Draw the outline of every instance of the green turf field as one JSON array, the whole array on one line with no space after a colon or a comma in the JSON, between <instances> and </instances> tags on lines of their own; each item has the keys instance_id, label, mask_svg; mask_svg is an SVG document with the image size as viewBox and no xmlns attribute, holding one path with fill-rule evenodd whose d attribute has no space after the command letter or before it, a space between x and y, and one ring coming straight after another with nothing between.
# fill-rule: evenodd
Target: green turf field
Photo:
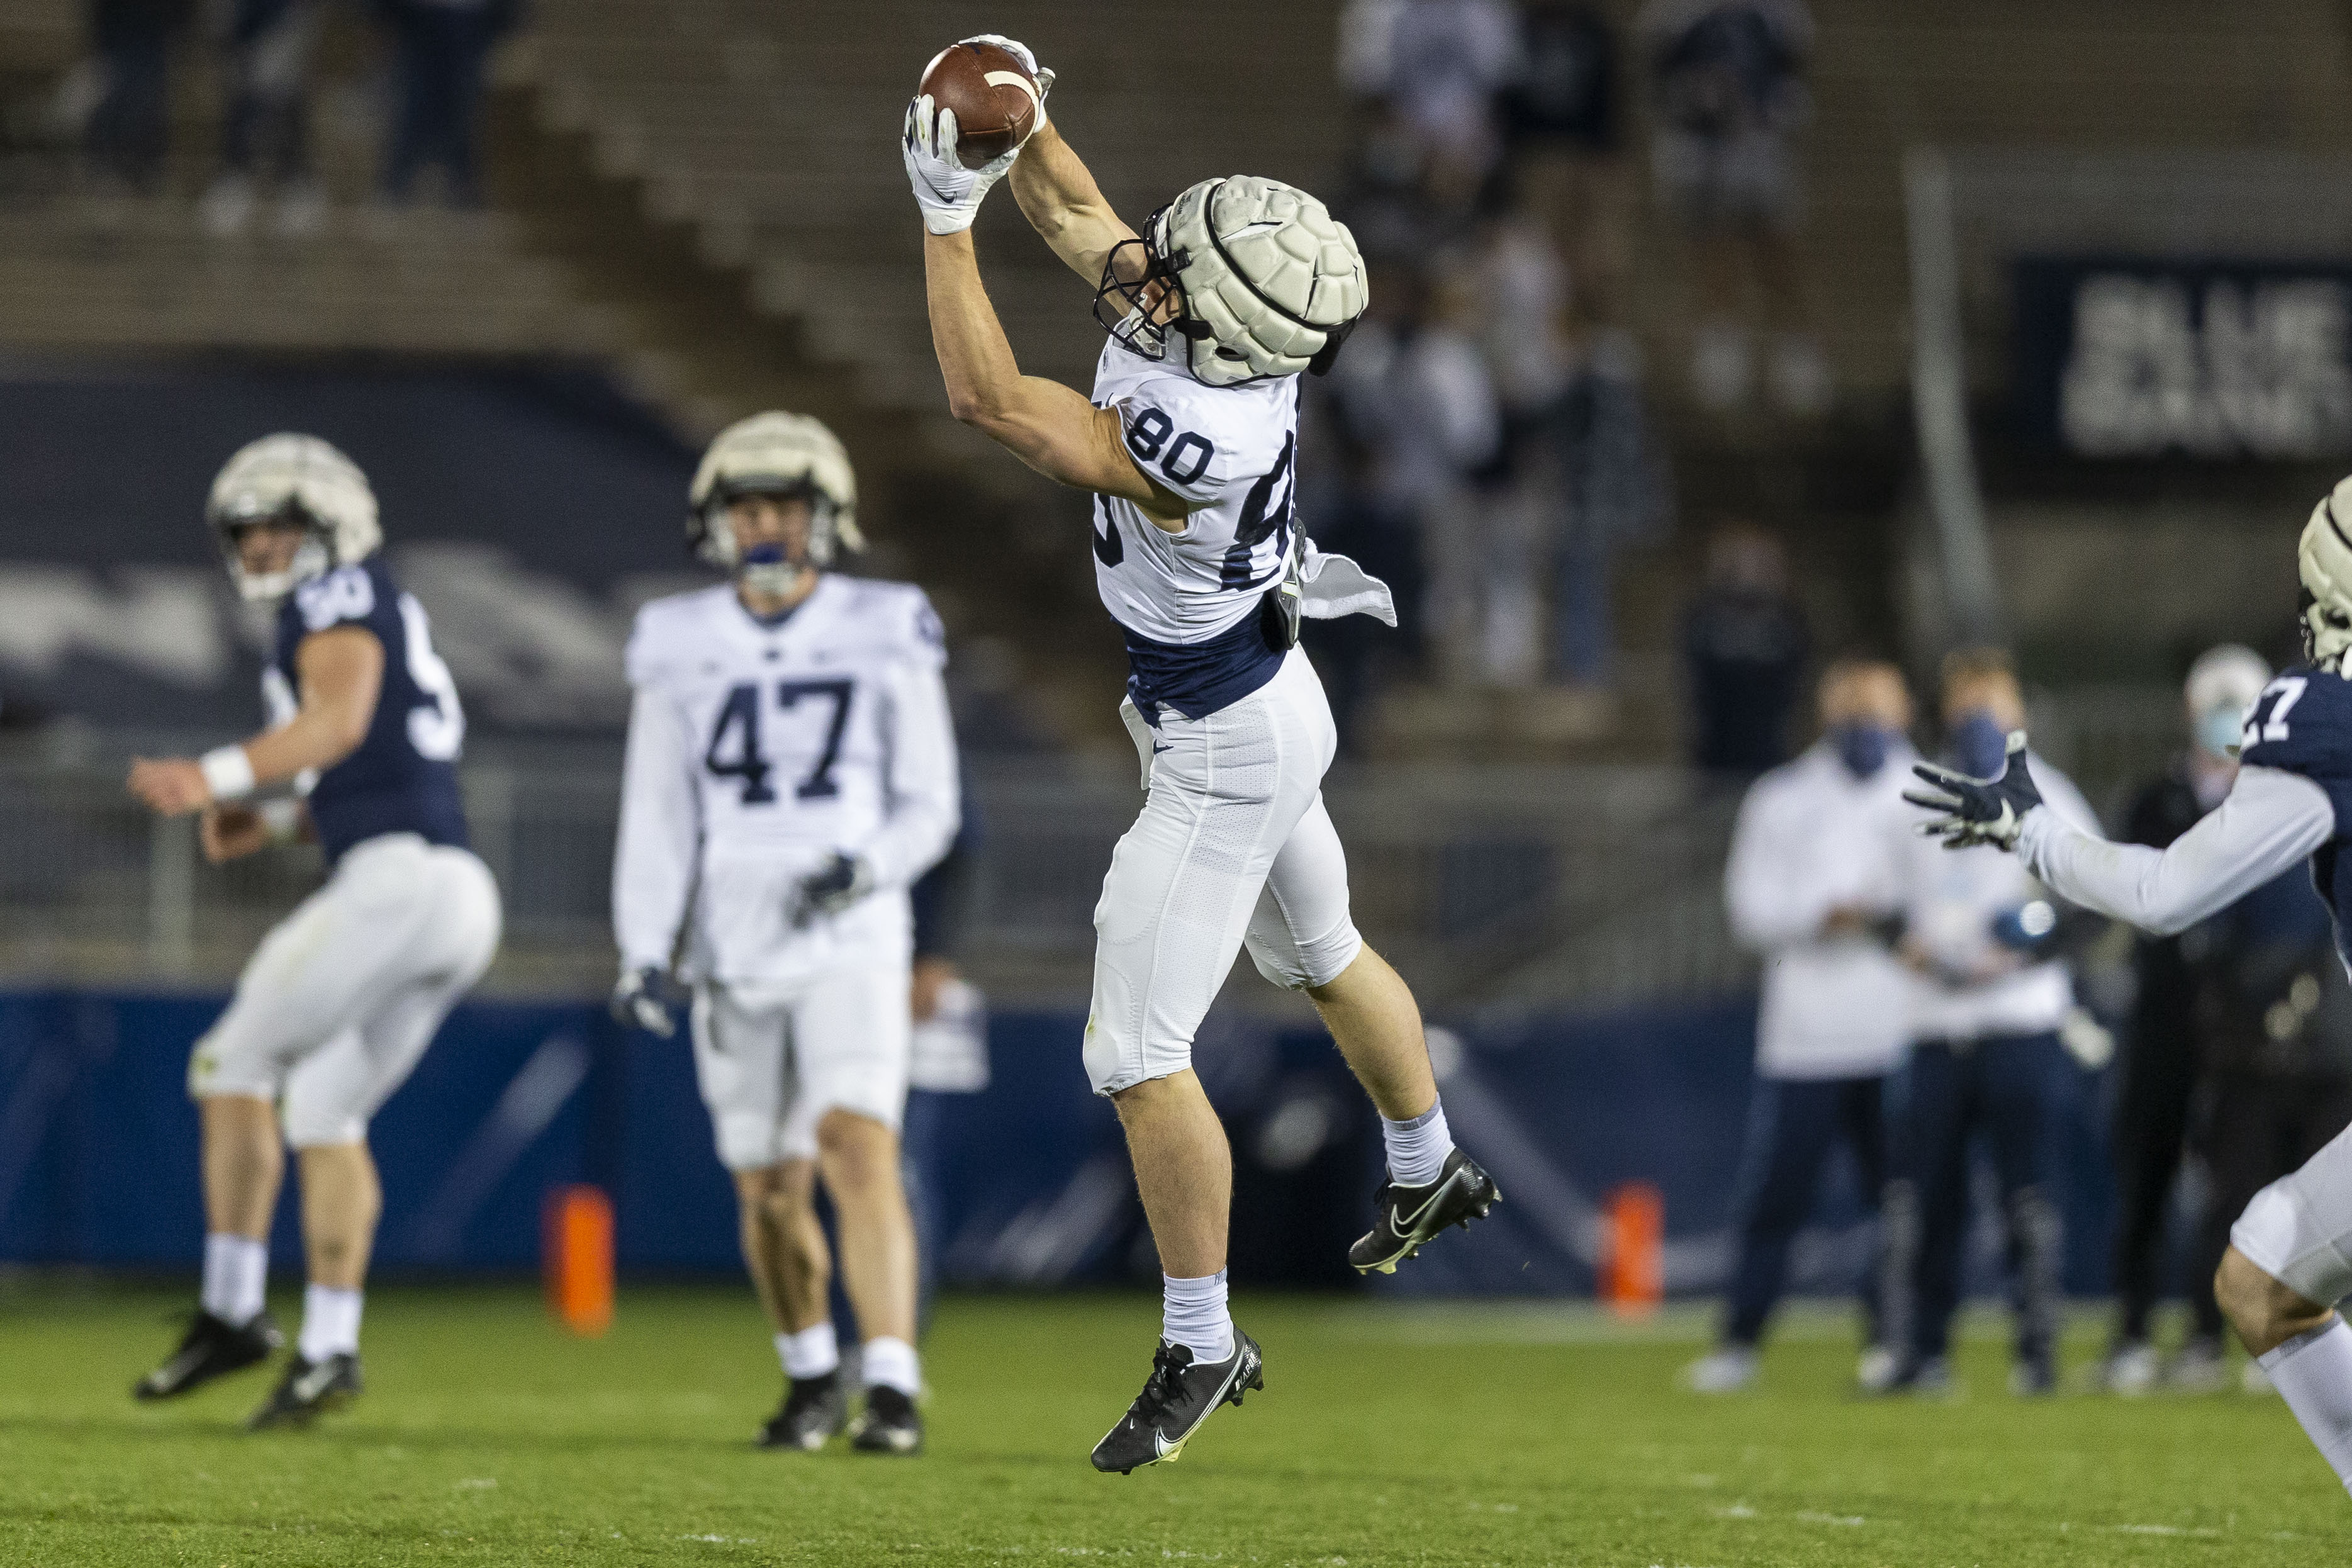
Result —
<instances>
[{"instance_id":1,"label":"green turf field","mask_svg":"<svg viewBox=\"0 0 2352 1568\"><path fill-rule=\"evenodd\" d=\"M1267 1390L1213 1418L1179 1463L1122 1478L1096 1476L1085 1457L1146 1372L1157 1303L1141 1297L950 1300L928 1344L931 1451L917 1460L757 1453L747 1441L777 1396L777 1370L745 1292L625 1290L614 1331L600 1342L567 1339L522 1289L379 1290L369 1303L366 1398L313 1433L247 1436L236 1426L266 1383L254 1372L167 1407L134 1406L127 1384L169 1346L177 1294L43 1286L0 1290L0 1564L678 1563L1043 1563L1080 1561L1384 1564L2263 1564L2330 1560L2352 1544L2352 1507L2274 1397L2011 1400L1997 1342L1972 1341L1963 1362L1969 1394L1951 1405L1855 1404L1842 1395L1849 1349L1829 1332L1793 1333L1772 1352L1763 1394L1710 1402L1672 1388L1697 1320L1625 1335L1580 1310L1522 1306L1386 1309L1357 1301L1242 1298L1238 1316L1267 1350Z\"/></svg>"}]
</instances>

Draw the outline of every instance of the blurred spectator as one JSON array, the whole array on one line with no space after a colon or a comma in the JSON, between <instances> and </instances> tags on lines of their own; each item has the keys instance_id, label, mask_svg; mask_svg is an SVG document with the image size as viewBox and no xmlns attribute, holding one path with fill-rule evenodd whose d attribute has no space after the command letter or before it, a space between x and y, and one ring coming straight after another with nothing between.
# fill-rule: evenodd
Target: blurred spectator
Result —
<instances>
[{"instance_id":1,"label":"blurred spectator","mask_svg":"<svg viewBox=\"0 0 2352 1568\"><path fill-rule=\"evenodd\" d=\"M2007 1240L2016 1315L2012 1389L2021 1394L2050 1394L2056 1386L2062 1220L2051 1188L2057 1164L2055 1127L2076 1070L2062 1036L2076 1009L2070 965L2058 949L2067 934L2053 907L2018 858L1989 844L1957 851L1913 835L1902 954L1921 978L1915 1005L1916 1042L1901 1088L1902 1116L1893 1139L1897 1171L1886 1195L1890 1256L1886 1314L1900 1358L1887 1386L1934 1394L1949 1392L1948 1338L1962 1287L1969 1224L1971 1150L1980 1136L1990 1156ZM1942 705L1947 762L1975 777L1995 776L2002 768L2007 735L2026 722L2021 691L2006 656L1992 649L1958 651L1944 661ZM2047 808L2085 831L2097 832L2096 818L2065 775L2035 754L2029 764Z\"/></svg>"},{"instance_id":2,"label":"blurred spectator","mask_svg":"<svg viewBox=\"0 0 2352 1568\"><path fill-rule=\"evenodd\" d=\"M1524 592L1525 560L1516 562L1522 583L1501 581L1514 567L1509 552L1489 554L1486 516L1470 479L1495 458L1502 437L1501 414L1487 367L1474 338L1467 290L1453 277L1434 287L1412 268L1384 270L1369 311L1330 378L1351 440L1373 455L1372 487L1383 503L1415 520L1427 584L1423 614L1448 679L1475 679L1487 646L1481 613L1492 588L1506 595Z\"/></svg>"},{"instance_id":3,"label":"blurred spectator","mask_svg":"<svg viewBox=\"0 0 2352 1568\"><path fill-rule=\"evenodd\" d=\"M2176 938L2141 938L2137 946L2137 988L2116 1108L2114 1149L2119 1200L2114 1260L2118 1321L2100 1381L2111 1393L2143 1394L2163 1383L2189 1393L2217 1389L2224 1380L2223 1321L2210 1287L2232 1222L2260 1188L2294 1168L2352 1120L2352 1005L2323 906L2299 867ZM2189 748L2137 797L2129 817L2129 840L2163 848L2221 803L2235 781L2238 732L2271 673L2252 650L2228 644L2208 651L2191 667L2185 691ZM2192 1325L2187 1341L2168 1368L2149 1340L2151 1311L2160 1292L2165 1222L2186 1138L2200 1149L2211 1181L2187 1273Z\"/></svg>"},{"instance_id":4,"label":"blurred spectator","mask_svg":"<svg viewBox=\"0 0 2352 1568\"><path fill-rule=\"evenodd\" d=\"M1752 284L1764 326L1773 336L1768 378L1770 395L1787 412L1807 417L1825 411L1832 393L1826 361L1811 331L1792 236L1800 218L1801 195L1788 139L1810 108L1803 76L1812 40L1811 20L1800 0L1647 0L1636 22L1649 69L1654 123L1653 172L1661 203L1685 227L1696 248L1700 288L1692 369L1695 393L1706 406L1728 411L1748 400L1753 371L1746 292Z\"/></svg>"},{"instance_id":5,"label":"blurred spectator","mask_svg":"<svg viewBox=\"0 0 2352 1568\"><path fill-rule=\"evenodd\" d=\"M1737 777L1751 777L1779 764L1787 755L1785 736L1811 647L1803 614L1790 590L1786 552L1776 536L1749 522L1729 519L1717 526L1707 542L1700 588L1685 616L1682 642L1694 721L1692 761L1699 768Z\"/></svg>"},{"instance_id":6,"label":"blurred spectator","mask_svg":"<svg viewBox=\"0 0 2352 1568\"><path fill-rule=\"evenodd\" d=\"M1915 812L1900 797L1909 779L1911 702L1900 672L1889 663L1841 660L1823 672L1818 694L1823 737L1801 757L1761 778L1742 802L1726 874L1726 898L1733 931L1765 961L1751 1116L1734 1204L1740 1241L1719 1348L1686 1370L1686 1380L1698 1393L1736 1393L1756 1381L1762 1333L1783 1289L1790 1246L1812 1210L1827 1162L1840 1142L1849 1150L1863 1206L1875 1215L1885 1169L1885 1088L1909 1041L1909 978L1888 949L1884 931L1903 908ZM1885 1381L1891 1354L1880 1336L1877 1258L1856 1270L1865 1327L1864 1384Z\"/></svg>"},{"instance_id":7,"label":"blurred spectator","mask_svg":"<svg viewBox=\"0 0 2352 1568\"><path fill-rule=\"evenodd\" d=\"M1302 490L1314 500L1305 526L1319 548L1349 556L1391 588L1400 621L1394 631L1367 616L1307 622L1303 641L1324 679L1342 756L1360 758L1364 752L1364 726L1380 691L1392 673L1417 666L1423 651L1423 563L1416 519L1381 489L1371 454L1342 433L1336 471L1324 482Z\"/></svg>"},{"instance_id":8,"label":"blurred spectator","mask_svg":"<svg viewBox=\"0 0 2352 1568\"><path fill-rule=\"evenodd\" d=\"M396 44L398 101L382 187L385 198L397 204L409 199L416 176L427 167L441 167L450 205L470 208L481 203L476 135L487 58L493 44L517 19L520 0L378 0Z\"/></svg>"},{"instance_id":9,"label":"blurred spectator","mask_svg":"<svg viewBox=\"0 0 2352 1568\"><path fill-rule=\"evenodd\" d=\"M1387 100L1425 155L1424 177L1440 199L1465 205L1493 166L1500 152L1494 97L1517 72L1518 21L1507 0L1352 0L1341 18L1339 67L1342 81L1362 97Z\"/></svg>"},{"instance_id":10,"label":"blurred spectator","mask_svg":"<svg viewBox=\"0 0 2352 1568\"><path fill-rule=\"evenodd\" d=\"M1630 237L1619 121L1617 37L1604 16L1582 0L1537 0L1522 7L1519 75L1502 96L1500 108L1506 148L1529 209L1549 228L1566 258L1574 284L1570 301L1579 329L1622 321Z\"/></svg>"},{"instance_id":11,"label":"blurred spectator","mask_svg":"<svg viewBox=\"0 0 2352 1568\"><path fill-rule=\"evenodd\" d=\"M278 232L297 237L315 234L324 226L325 196L312 173L309 135L310 75L321 19L320 0L233 0L224 46L224 69L229 94L222 131L222 168L202 202L201 217L209 232L224 237L242 232L250 222L263 183L275 185Z\"/></svg>"},{"instance_id":12,"label":"blurred spectator","mask_svg":"<svg viewBox=\"0 0 2352 1568\"><path fill-rule=\"evenodd\" d=\"M171 52L194 13L193 0L95 0L89 14L91 42L99 63L100 90L84 132L86 151L93 172L138 194L152 195L161 184L167 145Z\"/></svg>"}]
</instances>

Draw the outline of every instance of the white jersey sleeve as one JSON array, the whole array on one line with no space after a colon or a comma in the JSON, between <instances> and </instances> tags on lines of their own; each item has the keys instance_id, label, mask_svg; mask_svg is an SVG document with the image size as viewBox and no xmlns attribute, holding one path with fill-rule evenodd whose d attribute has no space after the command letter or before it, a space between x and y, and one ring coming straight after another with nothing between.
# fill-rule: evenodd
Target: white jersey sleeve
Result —
<instances>
[{"instance_id":1,"label":"white jersey sleeve","mask_svg":"<svg viewBox=\"0 0 2352 1568\"><path fill-rule=\"evenodd\" d=\"M879 830L856 849L866 858L880 888L903 888L910 885L947 853L961 825L960 784L956 744L943 676L945 647L937 616L920 590L908 589L903 607L908 618L902 647L882 669L881 702L887 759L884 819Z\"/></svg>"},{"instance_id":2,"label":"white jersey sleeve","mask_svg":"<svg viewBox=\"0 0 2352 1568\"><path fill-rule=\"evenodd\" d=\"M641 610L625 658L627 676L635 690L625 757L619 829L614 863L613 911L615 942L627 969L669 968L693 895L702 826L697 775L698 753L685 714L666 679L679 656L674 610L659 602Z\"/></svg>"},{"instance_id":3,"label":"white jersey sleeve","mask_svg":"<svg viewBox=\"0 0 2352 1568\"><path fill-rule=\"evenodd\" d=\"M2055 892L2074 902L2160 936L2184 930L2273 879L2326 845L2337 830L2329 793L2310 779L2281 770L2250 764L2242 768L2228 797L2166 849L2113 843L2077 826L2046 806L2028 813L2020 836L2018 852L2030 869Z\"/></svg>"}]
</instances>

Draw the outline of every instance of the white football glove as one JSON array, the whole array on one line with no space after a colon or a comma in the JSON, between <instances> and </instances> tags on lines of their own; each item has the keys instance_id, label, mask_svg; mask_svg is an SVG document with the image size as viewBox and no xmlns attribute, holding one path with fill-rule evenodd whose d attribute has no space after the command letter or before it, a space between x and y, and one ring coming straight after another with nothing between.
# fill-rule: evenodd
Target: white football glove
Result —
<instances>
[{"instance_id":1,"label":"white football glove","mask_svg":"<svg viewBox=\"0 0 2352 1568\"><path fill-rule=\"evenodd\" d=\"M1036 80L1038 103L1037 126L1044 126L1046 117L1045 100L1056 79L1054 70L1040 66L1034 51L1026 45L1002 35L982 34L959 40L961 44L992 44L1017 57Z\"/></svg>"},{"instance_id":2,"label":"white football glove","mask_svg":"<svg viewBox=\"0 0 2352 1568\"><path fill-rule=\"evenodd\" d=\"M1939 763L1917 763L1912 771L1930 787L1906 791L1902 798L1936 815L1917 831L1941 839L1946 848L1958 849L1989 844L2009 850L2015 847L2025 816L2042 803L2027 765L2027 735L2021 730L2007 736L2005 769L1998 778L1978 779Z\"/></svg>"},{"instance_id":3,"label":"white football glove","mask_svg":"<svg viewBox=\"0 0 2352 1568\"><path fill-rule=\"evenodd\" d=\"M928 232L940 237L968 231L987 192L1009 171L1020 153L1017 147L976 170L964 168L956 153L961 131L952 110L939 108L929 95L924 93L910 102L905 123L902 152L904 163Z\"/></svg>"},{"instance_id":4,"label":"white football glove","mask_svg":"<svg viewBox=\"0 0 2352 1568\"><path fill-rule=\"evenodd\" d=\"M607 1005L614 1020L624 1026L640 1028L667 1040L675 1035L675 1022L665 996L669 987L661 970L649 967L623 970Z\"/></svg>"},{"instance_id":5,"label":"white football glove","mask_svg":"<svg viewBox=\"0 0 2352 1568\"><path fill-rule=\"evenodd\" d=\"M872 864L863 857L838 851L825 868L803 879L794 890L792 921L795 927L805 926L814 916L840 914L875 889L876 883Z\"/></svg>"}]
</instances>

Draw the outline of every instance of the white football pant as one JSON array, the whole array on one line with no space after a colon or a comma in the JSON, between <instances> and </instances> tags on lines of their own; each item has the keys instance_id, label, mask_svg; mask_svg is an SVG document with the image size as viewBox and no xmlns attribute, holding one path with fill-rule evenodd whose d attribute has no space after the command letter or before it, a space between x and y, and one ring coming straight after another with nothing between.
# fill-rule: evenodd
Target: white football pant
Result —
<instances>
[{"instance_id":1,"label":"white football pant","mask_svg":"<svg viewBox=\"0 0 2352 1568\"><path fill-rule=\"evenodd\" d=\"M2300 1169L2258 1192L2231 1227L2231 1245L2264 1272L2317 1305L2329 1308L2352 1293L2352 1129L2347 1129L2316 1152Z\"/></svg>"},{"instance_id":2,"label":"white football pant","mask_svg":"<svg viewBox=\"0 0 2352 1568\"><path fill-rule=\"evenodd\" d=\"M908 967L904 963L835 971L775 992L710 983L697 988L691 1018L698 1085L713 1121L719 1160L730 1171L757 1170L790 1160L814 1159L818 1152L817 1127L827 1111L841 1108L898 1131L908 1093L911 1024Z\"/></svg>"},{"instance_id":3,"label":"white football pant","mask_svg":"<svg viewBox=\"0 0 2352 1568\"><path fill-rule=\"evenodd\" d=\"M1345 856L1320 795L1320 781L1336 753L1336 731L1322 688L1304 651L1293 648L1273 681L1227 708L1195 721L1165 707L1154 730L1126 702L1121 709L1145 764L1148 796L1142 813L1117 846L1095 918L1097 945L1083 1059L1096 1093L1107 1095L1187 1069L1197 1029L1244 943L1261 975L1294 991L1328 984L1352 963L1363 945L1350 920Z\"/></svg>"},{"instance_id":4,"label":"white football pant","mask_svg":"<svg viewBox=\"0 0 2352 1568\"><path fill-rule=\"evenodd\" d=\"M345 853L330 879L268 933L247 965L228 1009L194 1047L188 1074L191 1096L240 1095L278 1100L287 1141L297 1148L362 1142L371 1117L410 1074L453 1005L487 969L497 949L502 922L499 892L488 868L467 850L431 845L415 833L392 833L364 841Z\"/></svg>"}]
</instances>

